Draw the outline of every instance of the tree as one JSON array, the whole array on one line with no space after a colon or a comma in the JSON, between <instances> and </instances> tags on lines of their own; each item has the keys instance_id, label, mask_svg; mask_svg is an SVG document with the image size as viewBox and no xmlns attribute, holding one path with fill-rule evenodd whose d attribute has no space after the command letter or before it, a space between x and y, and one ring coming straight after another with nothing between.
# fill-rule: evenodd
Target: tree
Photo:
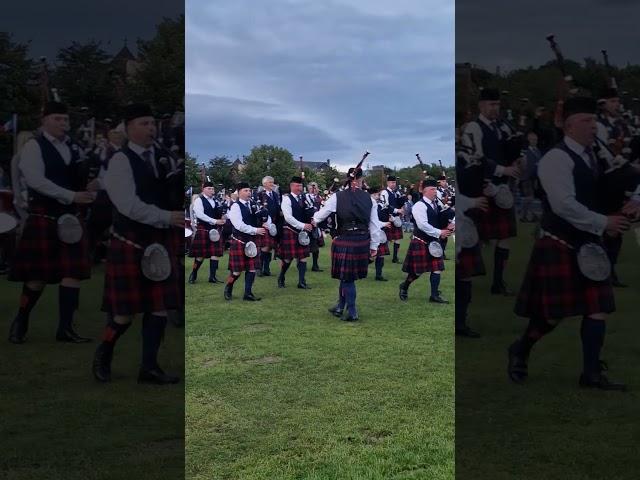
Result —
<instances>
[{"instance_id":1,"label":"tree","mask_svg":"<svg viewBox=\"0 0 640 480\"><path fill-rule=\"evenodd\" d=\"M221 184L228 189L232 187L234 182L230 174L232 162L227 156L216 156L210 160L207 169L207 173L210 177L211 180L216 186Z\"/></svg>"},{"instance_id":2,"label":"tree","mask_svg":"<svg viewBox=\"0 0 640 480\"><path fill-rule=\"evenodd\" d=\"M28 58L28 44L13 43L11 35L5 32L0 32L0 125L7 121L13 113L18 114L19 130L25 130L34 129L38 123L40 101L37 88L30 88L29 84L34 74L35 62ZM12 154L13 137L6 133L0 133L0 154L9 158Z\"/></svg>"},{"instance_id":3,"label":"tree","mask_svg":"<svg viewBox=\"0 0 640 480\"><path fill-rule=\"evenodd\" d=\"M201 181L201 165L197 161L197 157L193 157L188 153L186 153L185 158L185 189L192 187L198 190L200 189Z\"/></svg>"},{"instance_id":4,"label":"tree","mask_svg":"<svg viewBox=\"0 0 640 480\"><path fill-rule=\"evenodd\" d=\"M157 27L156 37L149 41L138 40L138 48L141 65L134 78L131 90L132 100L146 102L152 104L159 113L172 113L184 103L184 71L185 27L184 16L180 16L177 20L165 18Z\"/></svg>"},{"instance_id":5,"label":"tree","mask_svg":"<svg viewBox=\"0 0 640 480\"><path fill-rule=\"evenodd\" d=\"M345 178L345 174L339 172L334 166L330 166L325 168L321 171L320 178L321 188L322 190L327 189L333 184L335 177L339 181Z\"/></svg>"},{"instance_id":6,"label":"tree","mask_svg":"<svg viewBox=\"0 0 640 480\"><path fill-rule=\"evenodd\" d=\"M60 49L57 55L58 65L53 75L51 84L60 91L61 100L72 107L87 107L91 113L99 118L112 116L116 113L114 109L116 102L114 85L110 71L110 57L102 48L100 42L92 40L85 44L74 42L68 47Z\"/></svg>"},{"instance_id":7,"label":"tree","mask_svg":"<svg viewBox=\"0 0 640 480\"><path fill-rule=\"evenodd\" d=\"M297 168L294 163L292 154L286 149L271 145L262 145L253 147L249 155L245 157L245 167L242 173L243 179L253 185L260 185L262 178L266 175L272 176L277 184L282 185L288 185L290 178L296 173Z\"/></svg>"}]
</instances>

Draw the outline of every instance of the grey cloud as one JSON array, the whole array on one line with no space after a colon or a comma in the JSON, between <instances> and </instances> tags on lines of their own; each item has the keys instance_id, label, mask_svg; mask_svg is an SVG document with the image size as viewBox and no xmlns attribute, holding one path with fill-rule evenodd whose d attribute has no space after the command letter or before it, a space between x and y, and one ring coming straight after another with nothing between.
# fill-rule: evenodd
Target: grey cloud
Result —
<instances>
[{"instance_id":1,"label":"grey cloud","mask_svg":"<svg viewBox=\"0 0 640 480\"><path fill-rule=\"evenodd\" d=\"M344 153L366 148L366 144L394 144L394 138L416 137L415 142L422 141L424 150L436 147L432 140L453 129L453 18L450 9L444 8L444 17L431 14L424 2L401 2L397 9L382 2L373 2L373 12L367 11L367 2L289 2L249 3L240 0L213 4L193 1L187 5L187 91L232 97L249 102L257 102L254 114L243 106L241 111L251 117L258 113L277 125L282 121L304 126L323 140L313 142L305 136L297 139L302 149L321 148L321 142L329 138L328 150L344 144ZM248 151L254 134L245 127L244 146L237 145L235 150ZM194 124L188 117L189 146L207 143L197 141L191 129ZM413 16L406 14L409 8L415 8Z\"/></svg>"}]
</instances>

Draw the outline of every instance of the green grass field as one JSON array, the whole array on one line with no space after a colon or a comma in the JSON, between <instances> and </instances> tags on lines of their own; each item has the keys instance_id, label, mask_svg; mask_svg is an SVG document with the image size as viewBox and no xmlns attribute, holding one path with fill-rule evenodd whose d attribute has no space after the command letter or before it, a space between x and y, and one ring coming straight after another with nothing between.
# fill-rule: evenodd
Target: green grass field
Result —
<instances>
[{"instance_id":1,"label":"green grass field","mask_svg":"<svg viewBox=\"0 0 640 480\"><path fill-rule=\"evenodd\" d=\"M0 317L4 320L0 334L0 478L11 480L94 480L184 478L184 384L162 387L138 385L136 381L140 347L140 322L132 327L118 344L113 366L114 382L108 385L97 384L92 377L90 367L96 343L78 345L58 344L54 339L57 322L57 286L49 286L33 313L27 344L11 345L6 340L9 325L15 313L21 285L8 282L5 277L0 277ZM80 311L76 321L79 333L99 339L105 319L99 311L102 297L102 267L82 286ZM181 372L184 367L184 331L169 325L161 354L161 362L169 372Z\"/></svg>"},{"instance_id":2,"label":"green grass field","mask_svg":"<svg viewBox=\"0 0 640 480\"><path fill-rule=\"evenodd\" d=\"M307 272L310 291L298 290L295 266L288 273L286 290L277 290L275 276L257 279L253 291L264 299L258 303L242 302L243 277L237 282L232 303L223 300L223 285L207 284L208 264L203 265L198 283L186 287L187 322L186 341L187 376L186 395L186 477L196 480L238 479L249 480L312 479L316 480L433 479L452 479L454 475L454 395L453 306L428 304L428 275L411 286L409 303L401 304L396 291L403 276L399 266L387 260L384 273L390 282L374 282L372 264L369 278L357 282L361 322L344 323L326 311L337 300L337 281L330 278L329 245L321 250L322 273ZM447 261L442 288L444 297L453 300L453 261ZM272 274L280 269L273 261ZM406 239L400 255L406 250Z\"/></svg>"},{"instance_id":3,"label":"green grass field","mask_svg":"<svg viewBox=\"0 0 640 480\"><path fill-rule=\"evenodd\" d=\"M610 365L610 378L624 380L634 389L631 393L585 391L578 388L578 377L582 367L579 318L568 319L534 348L531 356L529 381L523 386L511 384L506 376L506 348L522 332L527 320L513 316L514 298L489 296L490 275L474 282L474 300L469 312L471 325L484 334L480 340L458 339L456 344L456 472L459 478L488 479L561 479L565 480L612 479L636 479L640 477L640 458L638 454L640 406L638 395L640 388L640 350L637 302L640 285L640 273L637 269L638 248L632 234L625 237L618 275L632 287L615 290L618 311L609 318L603 357ZM513 289L518 289L532 247L531 225L520 225L525 234L514 244L506 279ZM492 266L492 257L487 249L484 263Z\"/></svg>"}]
</instances>

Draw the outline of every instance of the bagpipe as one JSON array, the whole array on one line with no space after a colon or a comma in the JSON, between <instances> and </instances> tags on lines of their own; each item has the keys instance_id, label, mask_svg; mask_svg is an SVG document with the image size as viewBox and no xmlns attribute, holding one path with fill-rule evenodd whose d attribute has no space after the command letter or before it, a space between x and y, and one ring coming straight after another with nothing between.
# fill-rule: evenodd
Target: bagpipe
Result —
<instances>
[{"instance_id":1,"label":"bagpipe","mask_svg":"<svg viewBox=\"0 0 640 480\"><path fill-rule=\"evenodd\" d=\"M153 139L153 144L156 151L156 156L157 162L164 172L162 177L163 189L166 192L169 209L174 210L180 210L183 208L184 198L185 160L178 155L172 150L168 148L156 139Z\"/></svg>"}]
</instances>

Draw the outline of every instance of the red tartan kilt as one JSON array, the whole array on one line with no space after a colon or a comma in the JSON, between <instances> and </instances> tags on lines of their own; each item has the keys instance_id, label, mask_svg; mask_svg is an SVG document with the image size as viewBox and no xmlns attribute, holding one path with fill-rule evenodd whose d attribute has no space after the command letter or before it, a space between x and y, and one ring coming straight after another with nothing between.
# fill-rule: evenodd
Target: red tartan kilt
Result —
<instances>
[{"instance_id":1,"label":"red tartan kilt","mask_svg":"<svg viewBox=\"0 0 640 480\"><path fill-rule=\"evenodd\" d=\"M83 236L78 243L70 245L59 240L57 234L57 220L34 215L30 215L26 220L23 232L11 261L10 281L40 281L50 284L58 283L64 278L71 278L81 280L90 278L91 270L91 264L89 252L89 242L86 225L80 220L83 230Z\"/></svg>"},{"instance_id":2,"label":"red tartan kilt","mask_svg":"<svg viewBox=\"0 0 640 480\"><path fill-rule=\"evenodd\" d=\"M403 264L402 271L408 273L419 275L426 272L437 271L443 271L445 268L445 264L443 258L437 258L430 255L427 244L414 238L411 241Z\"/></svg>"},{"instance_id":3,"label":"red tartan kilt","mask_svg":"<svg viewBox=\"0 0 640 480\"><path fill-rule=\"evenodd\" d=\"M198 227L192 237L192 242L189 256L192 258L209 258L213 256L222 256L224 252L224 245L222 237L218 242L212 242L209 238L209 233L205 228Z\"/></svg>"},{"instance_id":4,"label":"red tartan kilt","mask_svg":"<svg viewBox=\"0 0 640 480\"><path fill-rule=\"evenodd\" d=\"M271 236L267 231L264 235L260 236L256 236L255 242L259 249L262 248L267 247L271 249L276 249L278 245L276 237Z\"/></svg>"},{"instance_id":5,"label":"red tartan kilt","mask_svg":"<svg viewBox=\"0 0 640 480\"><path fill-rule=\"evenodd\" d=\"M230 241L229 260L228 269L232 272L252 271L257 270L259 265L260 253L254 258L247 257L244 253L245 244L242 243L232 238Z\"/></svg>"},{"instance_id":6,"label":"red tartan kilt","mask_svg":"<svg viewBox=\"0 0 640 480\"><path fill-rule=\"evenodd\" d=\"M114 315L131 315L139 313L179 309L184 303L184 283L180 281L179 268L177 257L170 254L170 258L172 270L170 277L166 280L161 282L155 282L148 279L142 274L140 263L144 251L117 239L112 237L108 252L105 270L105 279L102 311L108 312Z\"/></svg>"},{"instance_id":7,"label":"red tartan kilt","mask_svg":"<svg viewBox=\"0 0 640 480\"><path fill-rule=\"evenodd\" d=\"M386 235L388 240L399 240L403 238L403 232L402 227L396 227L393 225L390 226L383 229Z\"/></svg>"},{"instance_id":8,"label":"red tartan kilt","mask_svg":"<svg viewBox=\"0 0 640 480\"><path fill-rule=\"evenodd\" d=\"M181 228L170 227L166 232L167 234L167 240L165 244L168 251L171 255L175 256L184 257L185 249L185 245L184 230Z\"/></svg>"},{"instance_id":9,"label":"red tartan kilt","mask_svg":"<svg viewBox=\"0 0 640 480\"><path fill-rule=\"evenodd\" d=\"M493 199L489 197L489 207L487 213L477 209L473 210L472 217L477 227L480 240L505 239L517 236L517 225L515 211L515 207L510 209L504 209L497 207Z\"/></svg>"},{"instance_id":10,"label":"red tartan kilt","mask_svg":"<svg viewBox=\"0 0 640 480\"><path fill-rule=\"evenodd\" d=\"M331 258L332 262L331 269L332 278L348 281L353 281L367 277L369 260L370 237L368 233L341 234L334 239L331 246Z\"/></svg>"},{"instance_id":11,"label":"red tartan kilt","mask_svg":"<svg viewBox=\"0 0 640 480\"><path fill-rule=\"evenodd\" d=\"M389 243L385 242L384 244L380 244L378 247L377 252L377 256L386 256L390 255Z\"/></svg>"},{"instance_id":12,"label":"red tartan kilt","mask_svg":"<svg viewBox=\"0 0 640 480\"><path fill-rule=\"evenodd\" d=\"M285 260L300 259L308 257L310 254L310 247L300 245L298 241L298 233L291 230L289 228L283 227L282 235L278 247L278 258Z\"/></svg>"},{"instance_id":13,"label":"red tartan kilt","mask_svg":"<svg viewBox=\"0 0 640 480\"><path fill-rule=\"evenodd\" d=\"M463 248L458 255L456 261L456 278L460 279L464 279L476 276L485 275L486 271L482 257L480 244L472 248Z\"/></svg>"},{"instance_id":14,"label":"red tartan kilt","mask_svg":"<svg viewBox=\"0 0 640 480\"><path fill-rule=\"evenodd\" d=\"M536 240L514 310L517 315L525 317L537 317L543 319L560 319L573 316L591 315L597 313L609 313L615 311L615 304L613 291L610 281L598 282L590 280L583 276L578 267L575 252L557 241L549 237L544 237Z\"/></svg>"}]
</instances>

